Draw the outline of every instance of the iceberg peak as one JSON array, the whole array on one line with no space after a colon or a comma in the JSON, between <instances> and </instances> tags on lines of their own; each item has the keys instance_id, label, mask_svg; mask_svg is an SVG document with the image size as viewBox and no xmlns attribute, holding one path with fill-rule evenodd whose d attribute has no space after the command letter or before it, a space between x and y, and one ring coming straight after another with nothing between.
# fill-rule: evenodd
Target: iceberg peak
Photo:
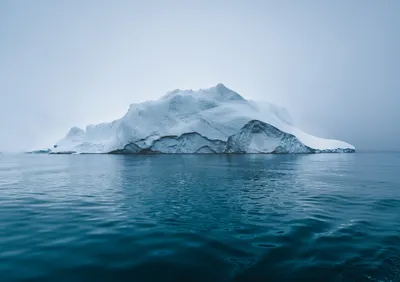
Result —
<instances>
[{"instance_id":1,"label":"iceberg peak","mask_svg":"<svg viewBox=\"0 0 400 282\"><path fill-rule=\"evenodd\" d=\"M222 83L219 83L212 88L214 88L218 89L220 91L228 90L233 91L227 87Z\"/></svg>"},{"instance_id":2,"label":"iceberg peak","mask_svg":"<svg viewBox=\"0 0 400 282\"><path fill-rule=\"evenodd\" d=\"M208 94L218 101L247 101L241 95L225 86L224 84L220 83L217 84L217 85L208 89L202 90L206 93L210 93Z\"/></svg>"},{"instance_id":3,"label":"iceberg peak","mask_svg":"<svg viewBox=\"0 0 400 282\"><path fill-rule=\"evenodd\" d=\"M180 96L193 96L194 98L198 98L202 99L207 98L222 102L223 101L247 101L241 95L225 86L224 84L218 82L218 84L209 88L201 89L197 91L190 89L176 89L168 92L161 98L166 100L171 99L179 99L173 97Z\"/></svg>"},{"instance_id":4,"label":"iceberg peak","mask_svg":"<svg viewBox=\"0 0 400 282\"><path fill-rule=\"evenodd\" d=\"M67 134L66 137L81 136L85 134L85 131L82 129L78 127L75 126L71 128Z\"/></svg>"}]
</instances>

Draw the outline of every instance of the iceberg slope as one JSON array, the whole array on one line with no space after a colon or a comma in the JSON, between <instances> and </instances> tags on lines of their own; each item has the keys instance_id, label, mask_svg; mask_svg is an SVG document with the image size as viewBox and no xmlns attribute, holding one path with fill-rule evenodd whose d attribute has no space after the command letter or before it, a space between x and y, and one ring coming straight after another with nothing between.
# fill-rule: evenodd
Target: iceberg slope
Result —
<instances>
[{"instance_id":1,"label":"iceberg slope","mask_svg":"<svg viewBox=\"0 0 400 282\"><path fill-rule=\"evenodd\" d=\"M102 153L212 153L232 153L236 152L253 153L282 153L329 152L352 152L356 149L351 145L345 142L320 138L308 134L295 127L290 116L285 109L270 103L258 103L244 99L242 96L221 84L213 87L196 91L190 90L175 90L168 93L156 101L150 101L130 105L128 112L121 118L110 123L105 123L87 126L85 130L73 127L64 138L57 143L53 152Z\"/></svg>"}]
</instances>

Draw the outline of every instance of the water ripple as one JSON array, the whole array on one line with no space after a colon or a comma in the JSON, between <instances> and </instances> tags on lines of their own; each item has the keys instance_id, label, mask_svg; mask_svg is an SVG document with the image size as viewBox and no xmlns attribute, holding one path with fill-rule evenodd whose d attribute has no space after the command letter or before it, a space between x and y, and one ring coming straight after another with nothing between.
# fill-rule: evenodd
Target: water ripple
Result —
<instances>
[{"instance_id":1,"label":"water ripple","mask_svg":"<svg viewBox=\"0 0 400 282\"><path fill-rule=\"evenodd\" d=\"M245 156L97 156L87 155L65 156L3 156L0 166L0 281L400 281L400 163L391 154L367 154L280 156L257 155Z\"/></svg>"}]
</instances>

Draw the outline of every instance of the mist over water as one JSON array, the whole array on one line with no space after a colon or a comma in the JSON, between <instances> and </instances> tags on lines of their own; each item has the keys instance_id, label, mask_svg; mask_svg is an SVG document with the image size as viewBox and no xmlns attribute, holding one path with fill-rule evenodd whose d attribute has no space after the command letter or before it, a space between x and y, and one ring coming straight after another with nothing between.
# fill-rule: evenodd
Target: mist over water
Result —
<instances>
[{"instance_id":1,"label":"mist over water","mask_svg":"<svg viewBox=\"0 0 400 282\"><path fill-rule=\"evenodd\" d=\"M400 66L398 51L400 47L399 19L400 2L395 0L377 1L258 1L176 1L172 4L163 0L106 2L102 1L45 1L35 2L4 0L0 4L0 151L22 151L47 148L62 138L72 126L84 127L89 124L108 122L121 117L132 103L158 98L173 89L199 89L222 83L248 99L274 102L288 109L299 128L314 135L346 141L361 149L393 150L399 147L400 133L396 129L399 118Z\"/></svg>"},{"instance_id":2,"label":"mist over water","mask_svg":"<svg viewBox=\"0 0 400 282\"><path fill-rule=\"evenodd\" d=\"M353 154L290 155L188 155L125 156L105 155L3 155L0 164L0 276L4 281L261 281L398 281L400 277L400 179L397 172L400 168L400 155L395 153L357 153Z\"/></svg>"}]
</instances>

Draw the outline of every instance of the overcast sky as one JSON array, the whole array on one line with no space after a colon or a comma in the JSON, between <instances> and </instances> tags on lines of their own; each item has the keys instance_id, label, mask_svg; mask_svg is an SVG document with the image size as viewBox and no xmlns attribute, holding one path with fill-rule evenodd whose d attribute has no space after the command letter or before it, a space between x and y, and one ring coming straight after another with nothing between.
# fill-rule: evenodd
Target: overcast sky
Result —
<instances>
[{"instance_id":1,"label":"overcast sky","mask_svg":"<svg viewBox=\"0 0 400 282\"><path fill-rule=\"evenodd\" d=\"M173 1L113 1L49 0L27 1L1 0L0 8L0 150L19 150L48 147L63 137L70 127L112 120L124 115L130 103L154 99L175 88L206 88L221 82L246 98L256 100L269 100L287 108L302 129L316 135L348 141L360 149L398 149L400 141L400 54L400 0L307 1Z\"/></svg>"}]
</instances>

